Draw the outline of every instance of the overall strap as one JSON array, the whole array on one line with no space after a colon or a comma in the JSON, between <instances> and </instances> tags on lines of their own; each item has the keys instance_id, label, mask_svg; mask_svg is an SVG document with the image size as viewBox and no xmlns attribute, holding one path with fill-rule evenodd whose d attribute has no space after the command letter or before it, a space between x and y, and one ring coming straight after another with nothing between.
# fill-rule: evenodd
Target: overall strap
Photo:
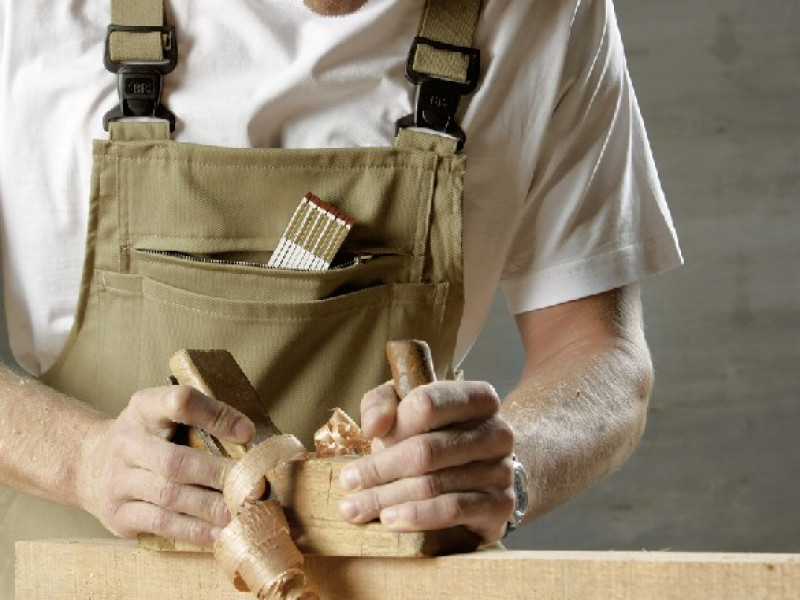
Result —
<instances>
[{"instance_id":1,"label":"overall strap","mask_svg":"<svg viewBox=\"0 0 800 600\"><path fill-rule=\"evenodd\" d=\"M472 44L482 4L481 0L427 0L418 31L408 55L406 67L406 77L417 86L415 112L396 121L399 146L411 141L414 146L434 144L438 149L444 144L456 151L461 149L467 137L455 121L456 114L461 96L471 93L477 86L480 75L480 52ZM409 127L427 129L453 137L454 144L440 141L409 140Z\"/></svg>"},{"instance_id":2,"label":"overall strap","mask_svg":"<svg viewBox=\"0 0 800 600\"><path fill-rule=\"evenodd\" d=\"M112 138L140 137L136 131L142 123L115 123L126 117L149 117L165 120L164 126L151 123L146 124L147 135L157 132L161 138L166 130L166 138L175 127L175 116L161 104L161 94L163 87L163 76L173 70L177 62L178 50L174 27L166 24L164 0L111 0L111 23L108 27L104 55L104 64L109 71L118 75L119 104L104 116L103 123L106 130L111 129Z\"/></svg>"},{"instance_id":3,"label":"overall strap","mask_svg":"<svg viewBox=\"0 0 800 600\"><path fill-rule=\"evenodd\" d=\"M130 61L137 61L158 62L164 60L164 47L161 33L158 29L165 25L165 14L163 0L111 0L111 25L114 30L109 30L109 49L110 59L115 62ZM138 28L145 28L141 31L130 31L115 29L127 27Z\"/></svg>"},{"instance_id":4,"label":"overall strap","mask_svg":"<svg viewBox=\"0 0 800 600\"><path fill-rule=\"evenodd\" d=\"M473 74L469 74L471 57L478 54L477 50L471 48L481 8L481 0L428 0L421 21L417 39L411 53L412 67L416 72L449 80L466 83Z\"/></svg>"}]
</instances>

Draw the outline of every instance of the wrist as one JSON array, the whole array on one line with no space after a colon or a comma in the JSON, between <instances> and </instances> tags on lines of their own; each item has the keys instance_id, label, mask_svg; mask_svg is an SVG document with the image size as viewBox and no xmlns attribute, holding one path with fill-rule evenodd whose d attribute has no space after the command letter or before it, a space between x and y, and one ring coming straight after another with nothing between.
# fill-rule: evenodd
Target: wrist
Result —
<instances>
[{"instance_id":1,"label":"wrist","mask_svg":"<svg viewBox=\"0 0 800 600\"><path fill-rule=\"evenodd\" d=\"M89 424L82 439L75 472L75 495L77 507L96 516L96 502L94 486L99 476L98 469L98 464L102 451L103 442L113 421L106 419L100 419Z\"/></svg>"}]
</instances>

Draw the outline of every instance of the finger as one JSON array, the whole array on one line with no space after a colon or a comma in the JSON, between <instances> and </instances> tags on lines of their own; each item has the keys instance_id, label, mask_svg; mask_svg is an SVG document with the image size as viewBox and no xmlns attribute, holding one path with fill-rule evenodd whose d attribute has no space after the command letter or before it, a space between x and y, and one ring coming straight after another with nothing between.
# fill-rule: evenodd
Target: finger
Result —
<instances>
[{"instance_id":1,"label":"finger","mask_svg":"<svg viewBox=\"0 0 800 600\"><path fill-rule=\"evenodd\" d=\"M391 383L386 383L366 393L361 400L361 425L363 434L368 438L382 437L388 434L394 425L397 407L399 400Z\"/></svg>"},{"instance_id":2,"label":"finger","mask_svg":"<svg viewBox=\"0 0 800 600\"><path fill-rule=\"evenodd\" d=\"M137 392L131 399L131 405L138 413L148 431L162 437L166 429L172 430L174 422L199 427L217 437L236 443L246 443L253 437L255 430L254 424L245 415L228 405L208 397L189 386L176 385L150 389Z\"/></svg>"},{"instance_id":3,"label":"finger","mask_svg":"<svg viewBox=\"0 0 800 600\"><path fill-rule=\"evenodd\" d=\"M495 417L472 428L430 432L404 440L393 446L353 461L340 472L340 485L349 490L370 488L403 478L413 477L478 461L492 461L504 459L511 454L513 447L513 434L510 427L501 418Z\"/></svg>"},{"instance_id":4,"label":"finger","mask_svg":"<svg viewBox=\"0 0 800 600\"><path fill-rule=\"evenodd\" d=\"M432 499L410 502L384 509L380 514L381 523L393 531L420 531L440 529L461 525L477 533L486 544L496 541L502 536L508 518L514 508L514 495L510 489L501 492L483 493L455 493L438 496Z\"/></svg>"},{"instance_id":5,"label":"finger","mask_svg":"<svg viewBox=\"0 0 800 600\"><path fill-rule=\"evenodd\" d=\"M229 523L231 516L225 504L222 493L191 485L180 484L142 469L132 469L120 487L119 492L122 496L135 501L144 501L174 512L196 517L222 528Z\"/></svg>"},{"instance_id":6,"label":"finger","mask_svg":"<svg viewBox=\"0 0 800 600\"><path fill-rule=\"evenodd\" d=\"M483 491L502 491L511 487L513 482L513 471L510 459L497 462L478 462L463 466L446 469L420 476L400 480L348 495L339 505L340 512L346 520L356 523L368 522L378 517L384 508L412 501L426 500L445 494L456 492Z\"/></svg>"},{"instance_id":7,"label":"finger","mask_svg":"<svg viewBox=\"0 0 800 600\"><path fill-rule=\"evenodd\" d=\"M126 439L123 443L125 459L128 465L148 470L174 483L202 486L218 490L222 490L226 478L234 463L231 459L214 456L187 446L182 446L158 439L135 436Z\"/></svg>"},{"instance_id":8,"label":"finger","mask_svg":"<svg viewBox=\"0 0 800 600\"><path fill-rule=\"evenodd\" d=\"M120 524L114 532L123 537L131 537L139 533L152 533L170 539L176 539L202 546L210 546L218 536L220 531L219 527L196 517L181 514L159 507L147 502L140 501L123 504L117 511L115 522Z\"/></svg>"},{"instance_id":9,"label":"finger","mask_svg":"<svg viewBox=\"0 0 800 600\"><path fill-rule=\"evenodd\" d=\"M397 414L393 430L382 438L383 445L388 446L413 436L453 425L485 420L496 414L500 406L500 400L495 390L490 384L483 382L437 382L416 388L404 398L397 408Z\"/></svg>"}]
</instances>

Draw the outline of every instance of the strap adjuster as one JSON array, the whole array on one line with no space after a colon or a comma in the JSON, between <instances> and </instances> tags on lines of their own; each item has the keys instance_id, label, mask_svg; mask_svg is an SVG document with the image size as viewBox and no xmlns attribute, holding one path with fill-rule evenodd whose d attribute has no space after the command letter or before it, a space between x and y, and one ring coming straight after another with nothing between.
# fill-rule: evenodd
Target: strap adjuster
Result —
<instances>
[{"instance_id":1,"label":"strap adjuster","mask_svg":"<svg viewBox=\"0 0 800 600\"><path fill-rule=\"evenodd\" d=\"M458 53L467 57L468 61L465 81L439 79L443 81L448 81L455 87L459 88L461 95L466 95L475 90L478 84L480 73L480 50L476 48L453 45L428 38L419 36L414 38L407 59L405 73L408 80L415 84L419 84L425 80L434 78L432 75L415 70L413 65L416 57L416 53L419 45L429 46L437 50Z\"/></svg>"},{"instance_id":2,"label":"strap adjuster","mask_svg":"<svg viewBox=\"0 0 800 600\"><path fill-rule=\"evenodd\" d=\"M397 120L395 124L396 134L401 128L412 127L426 128L455 137L457 141L457 150L461 150L466 140L466 135L455 121L455 117L461 97L474 91L478 84L480 73L480 49L457 46L422 37L416 37L411 47L406 64L406 78L417 86L417 92L414 112ZM418 71L413 66L419 44L427 45L439 50L460 53L468 58L465 81L445 79Z\"/></svg>"},{"instance_id":3,"label":"strap adjuster","mask_svg":"<svg viewBox=\"0 0 800 600\"><path fill-rule=\"evenodd\" d=\"M133 26L109 25L104 50L104 64L109 71L118 75L118 86L119 104L105 114L103 118L104 130L108 130L109 122L127 117L151 117L168 120L171 132L175 130L176 116L161 104L161 95L163 88L163 76L173 70L177 63L178 52L174 26ZM110 39L114 32L149 33L161 33L164 58L158 61L113 61L110 52Z\"/></svg>"}]
</instances>

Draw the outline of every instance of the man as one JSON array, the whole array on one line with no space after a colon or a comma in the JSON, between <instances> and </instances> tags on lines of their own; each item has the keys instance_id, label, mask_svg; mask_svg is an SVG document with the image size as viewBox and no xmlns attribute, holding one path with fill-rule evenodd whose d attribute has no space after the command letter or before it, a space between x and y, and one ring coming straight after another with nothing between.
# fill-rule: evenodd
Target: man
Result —
<instances>
[{"instance_id":1,"label":"man","mask_svg":"<svg viewBox=\"0 0 800 600\"><path fill-rule=\"evenodd\" d=\"M643 332L638 281L680 263L680 256L632 91L610 1L519 2L494 0L481 13L474 42L485 58L479 90L462 100L459 120L467 135L464 222L465 303L454 356L458 364L477 336L499 281L516 317L526 356L520 384L502 404L488 383L443 381L418 390L400 404L387 385L367 393L360 404L364 432L377 437L380 450L345 469L340 483L353 492L340 508L344 517L358 523L376 518L398 531L464 524L488 543L500 539L508 527L543 514L620 465L634 448L643 430L652 372ZM177 71L166 77L165 103L180 117L176 140L233 147L341 147L392 144L394 119L411 111L413 87L403 79L403 64L425 3L421 0L305 1L315 11L343 16L334 19L309 12L297 2L227 3L222 13L214 2L170 1L170 21L178 25L183 54ZM0 165L5 289L11 342L18 361L35 374L52 371L75 319L89 177L88 139L105 137L100 124L115 95L115 78L97 66L109 17L104 3L12 3L6 0L0 13L4 35L0 96L3 144ZM146 531L208 545L229 519L218 491L230 464L169 443L176 422L197 425L222 438L244 443L252 434L252 423L236 412L184 387L155 387L136 392L118 416L97 411L37 381L0 372L0 482L15 489L90 512L112 533L127 536ZM6 548L15 536L54 536L64 518L41 522L37 532L19 522L2 525ZM527 495L514 493L513 453L527 472ZM10 556L6 550L6 586L10 577ZM4 497L12 505L18 497L8 489Z\"/></svg>"}]
</instances>

